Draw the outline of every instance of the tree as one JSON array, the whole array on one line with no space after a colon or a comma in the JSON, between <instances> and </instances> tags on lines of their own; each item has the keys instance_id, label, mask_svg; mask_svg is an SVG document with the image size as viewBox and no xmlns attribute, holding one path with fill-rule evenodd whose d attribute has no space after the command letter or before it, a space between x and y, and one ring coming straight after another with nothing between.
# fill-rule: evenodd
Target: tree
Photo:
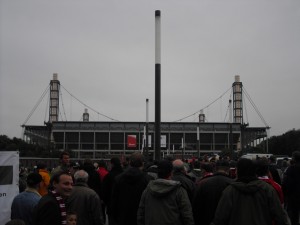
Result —
<instances>
[{"instance_id":1,"label":"tree","mask_svg":"<svg viewBox=\"0 0 300 225\"><path fill-rule=\"evenodd\" d=\"M279 136L273 136L268 140L269 152L275 155L287 155L291 156L293 151L300 151L300 129L297 130L293 129ZM262 146L266 143L264 141L258 146Z\"/></svg>"},{"instance_id":2,"label":"tree","mask_svg":"<svg viewBox=\"0 0 300 225\"><path fill-rule=\"evenodd\" d=\"M46 150L44 147L34 144L29 144L24 141L21 139L15 137L12 139L9 138L5 135L0 135L0 151L18 151L20 152L20 156L33 157L39 157L43 156L48 157L50 156L47 154L45 154Z\"/></svg>"}]
</instances>

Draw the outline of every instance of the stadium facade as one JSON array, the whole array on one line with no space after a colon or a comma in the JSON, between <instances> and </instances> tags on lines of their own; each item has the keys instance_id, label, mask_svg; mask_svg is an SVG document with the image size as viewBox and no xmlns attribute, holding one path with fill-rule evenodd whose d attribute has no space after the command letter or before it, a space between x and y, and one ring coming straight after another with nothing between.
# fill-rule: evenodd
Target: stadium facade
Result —
<instances>
[{"instance_id":1,"label":"stadium facade","mask_svg":"<svg viewBox=\"0 0 300 225\"><path fill-rule=\"evenodd\" d=\"M59 121L59 101L60 83L57 79L57 74L54 74L53 78L50 82L50 92L49 121L42 126L37 126L23 125L24 129L24 140L33 143L38 143L42 145L61 150L71 150L76 153L77 158L108 158L113 156L128 155L135 151L141 151L146 152L151 157L155 151L155 122L141 122L89 121L89 115L86 109L83 115L83 121ZM232 107L233 121L226 123L212 123L205 122L205 115L201 113L198 122L161 122L161 155L170 155L187 158L205 153L216 153L224 150L237 151L244 150L259 143L267 138L267 131L268 127L251 127L243 122L242 84L239 79L237 75L232 86L233 94L233 102ZM145 127L147 127L148 140L148 146L146 143Z\"/></svg>"}]
</instances>

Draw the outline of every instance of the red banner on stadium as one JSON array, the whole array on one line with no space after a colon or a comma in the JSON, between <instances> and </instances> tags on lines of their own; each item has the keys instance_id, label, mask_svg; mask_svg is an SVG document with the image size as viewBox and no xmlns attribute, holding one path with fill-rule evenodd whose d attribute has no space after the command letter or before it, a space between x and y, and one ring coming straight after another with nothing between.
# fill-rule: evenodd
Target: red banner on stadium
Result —
<instances>
[{"instance_id":1,"label":"red banner on stadium","mask_svg":"<svg viewBox=\"0 0 300 225\"><path fill-rule=\"evenodd\" d=\"M136 146L136 135L128 135L127 138L127 146L130 148L135 148Z\"/></svg>"}]
</instances>

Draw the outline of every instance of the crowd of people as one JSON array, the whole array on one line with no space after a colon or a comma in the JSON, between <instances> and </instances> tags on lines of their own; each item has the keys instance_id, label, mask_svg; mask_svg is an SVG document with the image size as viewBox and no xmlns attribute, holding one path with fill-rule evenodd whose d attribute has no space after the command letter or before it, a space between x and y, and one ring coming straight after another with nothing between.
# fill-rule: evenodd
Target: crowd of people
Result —
<instances>
[{"instance_id":1,"label":"crowd of people","mask_svg":"<svg viewBox=\"0 0 300 225\"><path fill-rule=\"evenodd\" d=\"M14 198L11 208L11 220L5 225L105 225L170 225L266 225L299 225L300 205L300 151L295 151L291 161L286 160L282 167L278 167L271 158L258 158L254 160L244 158L234 161L227 157L212 158L204 157L187 162L180 159L167 158L156 162L145 162L142 153L135 152L123 163L116 156L108 162L102 161L95 163L90 159L86 159L82 162L70 162L70 156L68 152L62 152L60 159L60 165L51 171L47 170L44 163L38 163L35 171L26 175L21 170L20 177L20 194Z\"/></svg>"}]
</instances>

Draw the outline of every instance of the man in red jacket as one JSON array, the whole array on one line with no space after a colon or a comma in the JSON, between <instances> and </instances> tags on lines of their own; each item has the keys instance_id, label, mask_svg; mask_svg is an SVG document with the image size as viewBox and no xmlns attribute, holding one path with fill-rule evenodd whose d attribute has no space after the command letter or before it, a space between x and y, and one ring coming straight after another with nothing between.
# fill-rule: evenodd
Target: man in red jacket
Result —
<instances>
[{"instance_id":1,"label":"man in red jacket","mask_svg":"<svg viewBox=\"0 0 300 225\"><path fill-rule=\"evenodd\" d=\"M280 185L272 179L270 177L269 164L267 159L265 158L261 158L256 161L256 163L257 167L256 172L258 179L262 180L270 184L276 191L278 195L280 201L283 206L284 201L284 198L282 189Z\"/></svg>"}]
</instances>

